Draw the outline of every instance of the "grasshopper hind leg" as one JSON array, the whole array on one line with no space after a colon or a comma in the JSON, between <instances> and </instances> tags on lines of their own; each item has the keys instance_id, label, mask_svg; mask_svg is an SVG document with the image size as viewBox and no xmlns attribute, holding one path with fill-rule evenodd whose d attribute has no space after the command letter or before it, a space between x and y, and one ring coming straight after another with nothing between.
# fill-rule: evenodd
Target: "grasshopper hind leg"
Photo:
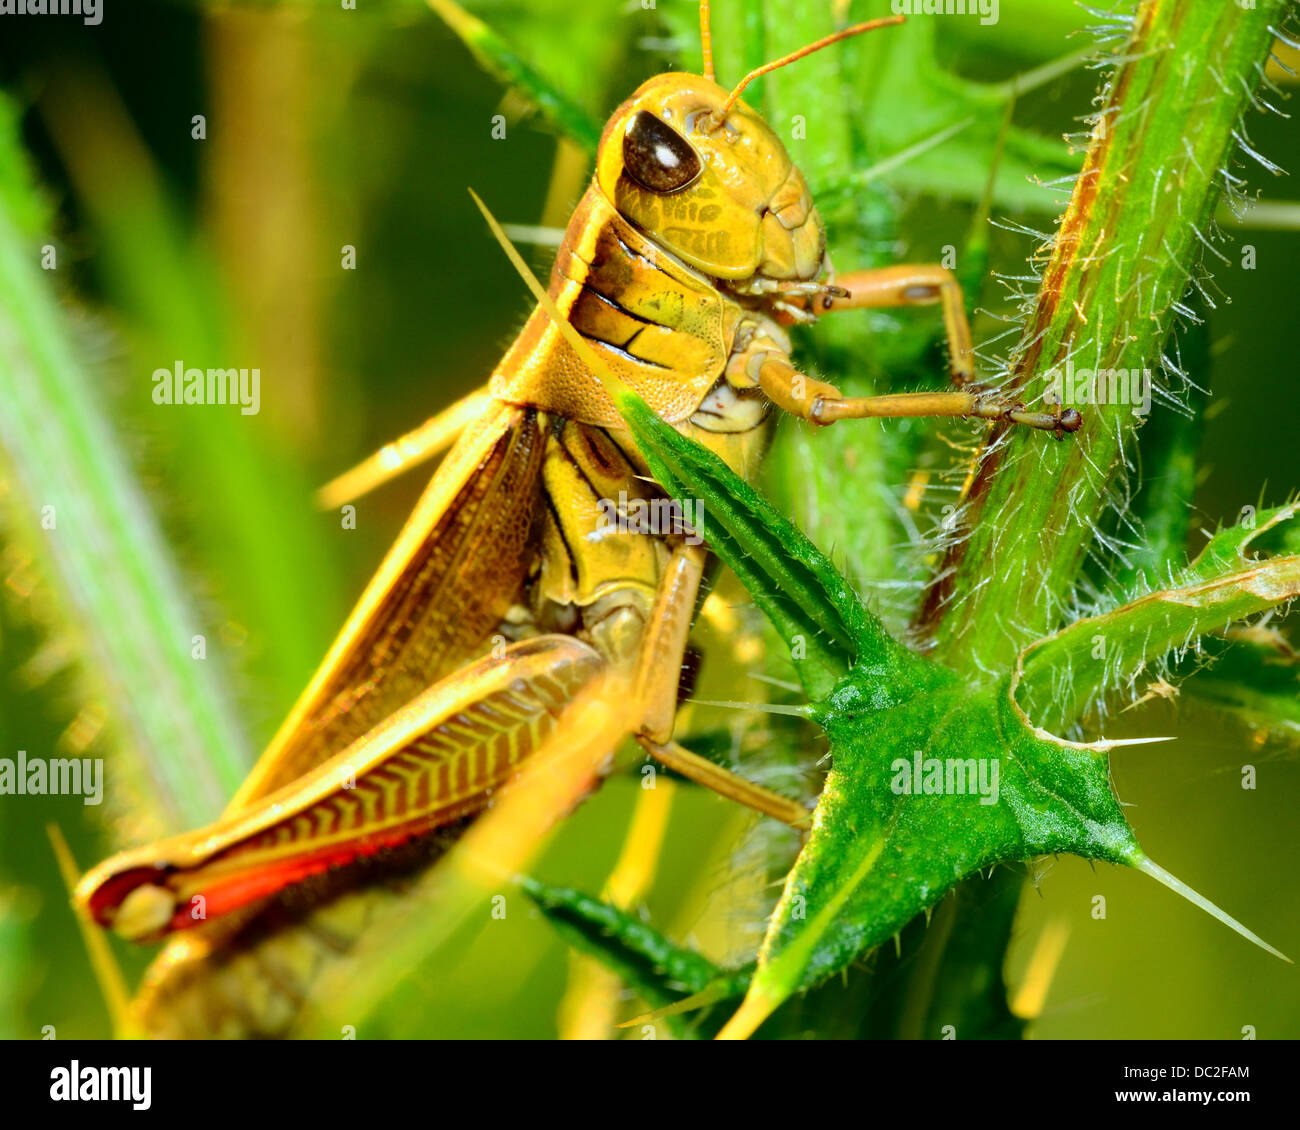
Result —
<instances>
[{"instance_id":1,"label":"grasshopper hind leg","mask_svg":"<svg viewBox=\"0 0 1300 1130\"><path fill-rule=\"evenodd\" d=\"M404 898L409 885L453 847L470 818L465 818L405 845L337 869L290 888L261 907L212 922L204 931L187 931L173 937L149 969L133 1004L132 1017L149 1036L162 1039L281 1038L296 1032L310 1006L316 980L347 957L381 916Z\"/></svg>"},{"instance_id":2,"label":"grasshopper hind leg","mask_svg":"<svg viewBox=\"0 0 1300 1130\"><path fill-rule=\"evenodd\" d=\"M103 925L117 925L115 908L103 898L117 879L148 862L166 861L165 890L174 901L170 940L147 974L133 1014L143 1032L160 1037L279 1037L295 1032L319 978L348 958L356 943L401 896L404 889L445 853L476 814L537 750L563 740L568 708L606 668L596 650L568 636L550 635L509 645L498 658L486 658L431 688L411 704L400 723L374 731L322 767L310 802L284 813L285 797L275 793L237 818L106 862L82 879L77 898ZM278 876L282 882L248 903L230 905L233 891L246 896L249 877ZM208 918L188 921L190 908L201 894Z\"/></svg>"},{"instance_id":3,"label":"grasshopper hind leg","mask_svg":"<svg viewBox=\"0 0 1300 1130\"><path fill-rule=\"evenodd\" d=\"M566 708L605 668L605 660L591 647L569 636L547 635L510 645L433 685L384 722L296 782L203 829L115 856L85 875L76 896L93 919L139 941L194 928L360 859L380 854L480 810L565 723Z\"/></svg>"}]
</instances>

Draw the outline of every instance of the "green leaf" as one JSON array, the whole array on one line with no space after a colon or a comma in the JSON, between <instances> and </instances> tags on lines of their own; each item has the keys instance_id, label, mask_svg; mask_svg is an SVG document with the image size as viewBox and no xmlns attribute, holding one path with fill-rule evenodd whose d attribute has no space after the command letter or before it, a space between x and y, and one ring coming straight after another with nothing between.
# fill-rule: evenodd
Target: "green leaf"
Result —
<instances>
[{"instance_id":1,"label":"green leaf","mask_svg":"<svg viewBox=\"0 0 1300 1130\"><path fill-rule=\"evenodd\" d=\"M1300 749L1300 658L1279 631L1261 626L1229 632L1229 645L1210 665L1194 672L1178 687L1189 699L1211 705L1230 714L1262 739L1281 742L1293 750Z\"/></svg>"},{"instance_id":2,"label":"green leaf","mask_svg":"<svg viewBox=\"0 0 1300 1130\"><path fill-rule=\"evenodd\" d=\"M592 953L601 953L627 970L636 969L633 987L646 990L654 1003L687 993L699 992L721 976L721 972L712 962L695 952L676 946L651 927L626 912L599 899L572 889L551 886L526 875L519 880L521 887L553 923L566 926L586 940Z\"/></svg>"},{"instance_id":3,"label":"green leaf","mask_svg":"<svg viewBox=\"0 0 1300 1130\"><path fill-rule=\"evenodd\" d=\"M113 761L115 803L169 833L213 818L251 762L245 734L215 660L200 664L191 657L191 640L203 625L149 507L106 417L96 380L69 345L74 333L67 313L49 286L54 274L38 267L50 223L18 148L18 118L10 103L0 98L0 169L13 174L0 194L0 481L9 485L7 536L31 555L52 597L55 630L67 648L85 661L81 672L85 699L106 706L116 755Z\"/></svg>"},{"instance_id":4,"label":"green leaf","mask_svg":"<svg viewBox=\"0 0 1300 1130\"><path fill-rule=\"evenodd\" d=\"M147 468L162 484L155 506L170 519L166 533L204 566L205 577L189 582L197 589L207 582L218 592L221 615L277 645L248 658L240 680L266 702L292 703L329 643L330 610L345 610L338 581L338 542L308 504L312 486L304 470L279 443L268 413L244 415L242 411L193 411L156 405L154 373L181 363L198 368L245 366L254 350L212 254L188 224L184 210L111 85L98 70L73 69L51 88L43 110L77 193L77 203L96 248L89 264L105 293L113 296L114 335L124 355L119 363L126 395L101 409L103 419L116 407L125 431L151 436L159 452L157 465ZM214 762L230 762L222 793L223 804L252 761L252 755L220 738L208 742ZM207 634L210 652L217 632L210 620L185 634L186 650L195 631Z\"/></svg>"},{"instance_id":5,"label":"green leaf","mask_svg":"<svg viewBox=\"0 0 1300 1130\"><path fill-rule=\"evenodd\" d=\"M1269 535L1284 536L1300 527L1300 507L1294 504L1265 512L1258 520L1221 531L1170 586L1155 589L1113 610L1086 618L1028 647L1021 655L1012 685L1015 701L1037 725L1053 730L1073 723L1109 694L1121 691L1132 693L1139 676L1152 664L1164 659L1170 652L1188 648L1196 639L1300 595L1300 554L1258 558L1250 554L1252 543Z\"/></svg>"},{"instance_id":6,"label":"green leaf","mask_svg":"<svg viewBox=\"0 0 1300 1130\"><path fill-rule=\"evenodd\" d=\"M666 425L640 398L628 393L618 404L657 481L674 497L702 497L705 504L703 533L713 550L736 572L788 645L793 662L810 695L825 694L852 663L870 671L881 688L893 687L921 662L887 634L876 617L866 610L855 591L816 547L756 490L729 469L720 458Z\"/></svg>"},{"instance_id":7,"label":"green leaf","mask_svg":"<svg viewBox=\"0 0 1300 1130\"><path fill-rule=\"evenodd\" d=\"M427 0L428 6L436 12L470 49L481 66L500 81L519 91L564 135L578 143L587 153L594 154L601 134L600 122L556 87L551 81L522 57L495 31L451 0Z\"/></svg>"},{"instance_id":8,"label":"green leaf","mask_svg":"<svg viewBox=\"0 0 1300 1130\"><path fill-rule=\"evenodd\" d=\"M991 865L1062 851L1117 863L1136 864L1141 851L1111 790L1107 760L1099 751L1040 738L1016 715L1004 684L973 693L963 679L934 665L928 687L885 711L876 707L871 677L854 671L815 712L830 739L833 765L815 815L811 836L786 883L759 954L759 966L745 1004L728 1027L729 1034L746 1036L788 996L821 980L898 932L913 916L935 903L960 881Z\"/></svg>"},{"instance_id":9,"label":"green leaf","mask_svg":"<svg viewBox=\"0 0 1300 1130\"><path fill-rule=\"evenodd\" d=\"M571 889L554 887L530 877L522 877L519 884L566 940L580 951L592 957L615 973L656 1010L665 1010L689 997L707 993L710 1003L741 997L749 980L751 970L724 971L699 954L674 944L647 923L601 900ZM673 1013L662 1014L676 1035L689 1036L693 1031Z\"/></svg>"}]
</instances>

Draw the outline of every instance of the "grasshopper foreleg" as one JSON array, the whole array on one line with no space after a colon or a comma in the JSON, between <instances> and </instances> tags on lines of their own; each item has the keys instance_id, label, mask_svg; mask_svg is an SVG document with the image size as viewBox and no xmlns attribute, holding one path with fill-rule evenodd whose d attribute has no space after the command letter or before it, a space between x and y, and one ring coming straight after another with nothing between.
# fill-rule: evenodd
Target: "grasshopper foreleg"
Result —
<instances>
[{"instance_id":1,"label":"grasshopper foreleg","mask_svg":"<svg viewBox=\"0 0 1300 1130\"><path fill-rule=\"evenodd\" d=\"M1045 412L1026 411L1022 403L982 391L974 384L976 375L972 340L961 287L952 272L936 264L902 264L881 269L865 270L838 277L835 284L844 294L829 292L815 301L817 314L854 309L941 305L950 361L950 376L957 391L946 393L911 393L847 399L831 386L800 376L779 357L763 362L759 382L769 397L788 411L822 425L849 418L936 416L975 417L1012 422L1061 434L1077 430L1083 419L1074 408ZM814 385L817 389L808 395L798 395Z\"/></svg>"},{"instance_id":2,"label":"grasshopper foreleg","mask_svg":"<svg viewBox=\"0 0 1300 1130\"><path fill-rule=\"evenodd\" d=\"M975 380L975 368L971 334L960 284L951 271L934 264L901 264L890 267L853 272L835 279L836 286L843 294L829 292L818 300L817 314L856 309L941 305L950 359L950 372L953 383L959 388Z\"/></svg>"}]
</instances>

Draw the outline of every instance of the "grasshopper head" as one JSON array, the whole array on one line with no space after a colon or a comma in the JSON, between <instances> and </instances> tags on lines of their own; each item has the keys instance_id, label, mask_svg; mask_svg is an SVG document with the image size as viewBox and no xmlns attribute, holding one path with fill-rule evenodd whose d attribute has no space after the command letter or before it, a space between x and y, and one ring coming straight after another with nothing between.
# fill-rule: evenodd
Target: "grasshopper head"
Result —
<instances>
[{"instance_id":1,"label":"grasshopper head","mask_svg":"<svg viewBox=\"0 0 1300 1130\"><path fill-rule=\"evenodd\" d=\"M729 92L708 78L684 73L665 73L646 82L614 113L603 134L597 160L597 183L619 213L676 256L712 277L742 282L756 275L779 280L810 279L822 270L826 236L806 182L783 145L763 119L740 100L729 104Z\"/></svg>"},{"instance_id":2,"label":"grasshopper head","mask_svg":"<svg viewBox=\"0 0 1300 1130\"><path fill-rule=\"evenodd\" d=\"M704 74L667 73L645 82L612 116L601 138L596 165L596 182L619 213L672 253L710 276L742 286L749 280L809 280L823 271L826 234L805 180L774 131L738 97L753 79L853 35L902 22L901 15L850 26L750 72L729 92L714 81L708 0L700 0L701 39L704 50Z\"/></svg>"}]
</instances>

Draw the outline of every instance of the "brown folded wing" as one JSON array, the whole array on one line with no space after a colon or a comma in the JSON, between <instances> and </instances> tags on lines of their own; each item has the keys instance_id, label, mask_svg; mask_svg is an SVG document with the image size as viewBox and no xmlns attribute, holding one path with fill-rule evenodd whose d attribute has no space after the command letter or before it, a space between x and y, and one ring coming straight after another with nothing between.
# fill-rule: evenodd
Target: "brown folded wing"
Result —
<instances>
[{"instance_id":1,"label":"brown folded wing","mask_svg":"<svg viewBox=\"0 0 1300 1130\"><path fill-rule=\"evenodd\" d=\"M535 556L545 438L543 422L536 411L497 402L463 435L439 469L312 680L228 809L228 814L298 778L344 748L479 651L516 596Z\"/></svg>"}]
</instances>

